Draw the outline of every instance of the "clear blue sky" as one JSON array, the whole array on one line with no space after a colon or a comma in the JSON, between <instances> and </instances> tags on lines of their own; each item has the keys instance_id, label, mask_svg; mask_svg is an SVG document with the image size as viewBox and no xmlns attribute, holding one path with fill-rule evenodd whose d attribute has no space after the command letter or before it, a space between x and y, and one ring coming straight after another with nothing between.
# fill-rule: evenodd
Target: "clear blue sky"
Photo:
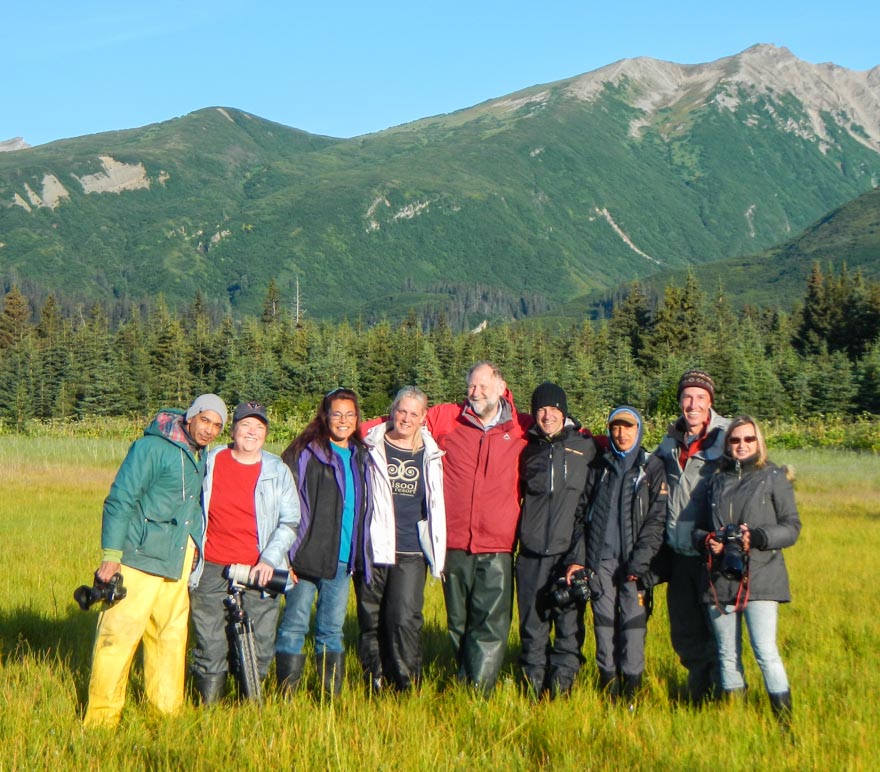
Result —
<instances>
[{"instance_id":1,"label":"clear blue sky","mask_svg":"<svg viewBox=\"0 0 880 772\"><path fill-rule=\"evenodd\" d=\"M706 2L641 0L594 2L587 0L402 2L398 0L321 2L230 0L96 0L7 3L1 14L0 140L22 136L31 146L66 137L147 125L215 105L238 108L277 122L314 133L350 137L468 106L527 87L584 73L623 58L646 56L687 64L712 61L762 42L788 47L799 58L815 63L828 62L863 71L880 65L880 2L841 0Z\"/></svg>"}]
</instances>

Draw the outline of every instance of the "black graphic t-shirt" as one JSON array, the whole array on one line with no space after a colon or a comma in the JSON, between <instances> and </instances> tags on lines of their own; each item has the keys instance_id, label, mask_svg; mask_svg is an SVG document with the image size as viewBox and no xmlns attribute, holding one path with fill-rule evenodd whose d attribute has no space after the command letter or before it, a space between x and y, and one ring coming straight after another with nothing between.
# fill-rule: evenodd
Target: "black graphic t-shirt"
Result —
<instances>
[{"instance_id":1,"label":"black graphic t-shirt","mask_svg":"<svg viewBox=\"0 0 880 772\"><path fill-rule=\"evenodd\" d=\"M426 517L426 500L423 473L424 447L414 452L397 448L386 439L385 444L389 478L392 488L396 527L396 552L421 552L418 536L417 523Z\"/></svg>"}]
</instances>

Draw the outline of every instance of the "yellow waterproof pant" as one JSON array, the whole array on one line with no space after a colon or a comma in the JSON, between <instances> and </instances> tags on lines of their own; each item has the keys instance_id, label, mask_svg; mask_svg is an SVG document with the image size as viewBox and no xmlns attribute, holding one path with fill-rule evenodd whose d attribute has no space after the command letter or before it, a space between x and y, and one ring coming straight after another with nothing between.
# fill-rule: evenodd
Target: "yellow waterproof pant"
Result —
<instances>
[{"instance_id":1,"label":"yellow waterproof pant","mask_svg":"<svg viewBox=\"0 0 880 772\"><path fill-rule=\"evenodd\" d=\"M84 720L86 726L117 724L123 708L129 671L138 644L143 641L145 693L149 702L160 712L169 714L177 711L183 704L189 608L188 581L195 551L194 544L190 538L181 579L175 580L148 574L123 564L120 570L128 596L99 615L89 686L88 704Z\"/></svg>"}]
</instances>

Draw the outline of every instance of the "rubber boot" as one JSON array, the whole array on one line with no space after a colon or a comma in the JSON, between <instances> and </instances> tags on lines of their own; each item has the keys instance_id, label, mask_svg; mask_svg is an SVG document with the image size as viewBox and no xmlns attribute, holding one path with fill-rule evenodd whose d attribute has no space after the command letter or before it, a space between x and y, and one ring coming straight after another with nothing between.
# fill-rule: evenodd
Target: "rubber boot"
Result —
<instances>
[{"instance_id":1,"label":"rubber boot","mask_svg":"<svg viewBox=\"0 0 880 772\"><path fill-rule=\"evenodd\" d=\"M641 690L643 678L642 673L631 675L623 675L621 685L621 699L626 706L630 714L636 710L638 695Z\"/></svg>"},{"instance_id":2,"label":"rubber boot","mask_svg":"<svg viewBox=\"0 0 880 772\"><path fill-rule=\"evenodd\" d=\"M296 691L300 684L306 659L306 655L302 654L296 654L276 653L276 677L279 688L282 694L290 694Z\"/></svg>"},{"instance_id":3,"label":"rubber boot","mask_svg":"<svg viewBox=\"0 0 880 772\"><path fill-rule=\"evenodd\" d=\"M549 680L549 692L551 700L568 695L571 691L573 687L576 674L568 669L555 668L551 673Z\"/></svg>"},{"instance_id":4,"label":"rubber boot","mask_svg":"<svg viewBox=\"0 0 880 772\"><path fill-rule=\"evenodd\" d=\"M464 656L465 670L476 693L487 696L494 690L503 662L506 650L506 637L504 644L499 641L471 641L468 650Z\"/></svg>"},{"instance_id":5,"label":"rubber boot","mask_svg":"<svg viewBox=\"0 0 880 772\"><path fill-rule=\"evenodd\" d=\"M522 674L524 678L522 682L524 694L535 701L540 700L545 689L545 673L543 670L533 669L528 670L524 669Z\"/></svg>"},{"instance_id":6,"label":"rubber boot","mask_svg":"<svg viewBox=\"0 0 880 772\"><path fill-rule=\"evenodd\" d=\"M782 729L787 732L791 732L792 710L792 705L791 692L788 691L780 693L774 694L769 694L769 700L774 717L777 721Z\"/></svg>"},{"instance_id":7,"label":"rubber boot","mask_svg":"<svg viewBox=\"0 0 880 772\"><path fill-rule=\"evenodd\" d=\"M210 674L199 673L194 675L194 684L200 698L200 705L207 705L219 702L225 696L227 677L227 672Z\"/></svg>"},{"instance_id":8,"label":"rubber boot","mask_svg":"<svg viewBox=\"0 0 880 772\"><path fill-rule=\"evenodd\" d=\"M344 667L345 653L327 651L315 655L316 668L322 684L323 695L330 697L338 697L341 693L344 677Z\"/></svg>"},{"instance_id":9,"label":"rubber boot","mask_svg":"<svg viewBox=\"0 0 880 772\"><path fill-rule=\"evenodd\" d=\"M610 696L615 696L617 689L617 677L615 672L600 669L598 672L598 687L599 691L605 693Z\"/></svg>"},{"instance_id":10,"label":"rubber boot","mask_svg":"<svg viewBox=\"0 0 880 772\"><path fill-rule=\"evenodd\" d=\"M639 691L641 690L643 677L641 673L636 675L624 675L622 681L621 695L625 701L629 704L633 703Z\"/></svg>"},{"instance_id":11,"label":"rubber boot","mask_svg":"<svg viewBox=\"0 0 880 772\"><path fill-rule=\"evenodd\" d=\"M383 675L379 673L365 671L363 674L363 678L366 691L368 696L376 696L385 691L387 684Z\"/></svg>"}]
</instances>

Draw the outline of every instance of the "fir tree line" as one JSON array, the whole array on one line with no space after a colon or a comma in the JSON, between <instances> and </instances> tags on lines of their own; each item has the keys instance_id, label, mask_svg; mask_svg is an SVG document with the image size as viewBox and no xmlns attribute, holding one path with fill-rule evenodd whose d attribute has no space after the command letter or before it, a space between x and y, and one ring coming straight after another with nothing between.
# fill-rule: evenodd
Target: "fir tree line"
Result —
<instances>
[{"instance_id":1,"label":"fir tree line","mask_svg":"<svg viewBox=\"0 0 880 772\"><path fill-rule=\"evenodd\" d=\"M546 378L565 386L573 416L594 416L619 403L633 404L652 416L676 413L676 382L682 371L695 365L711 371L718 384L718 409L724 413L748 412L760 418L810 418L829 414L880 413L880 285L843 271L825 274L817 264L809 277L802 303L793 309L734 309L721 289L707 293L691 275L653 302L636 282L614 306L609 319L597 323L589 320L565 329L522 323L495 324L478 334L454 331L443 315L431 319L430 329L414 312L400 324L345 322L295 321L271 283L261 317L213 319L199 293L185 311L174 314L160 298L146 314L136 309L114 326L100 305L79 314L64 314L52 295L36 310L16 286L6 293L0 318L0 420L19 430L31 420L66 419L90 416L145 416L161 406L183 406L198 392L215 391L231 405L246 398L266 402L279 417L310 414L319 396L339 384L354 388L361 395L366 416L384 413L394 392L406 383L417 383L435 401L457 401L463 397L466 370L477 360L489 359L499 363L521 409L527 409L530 391Z\"/></svg>"}]
</instances>

